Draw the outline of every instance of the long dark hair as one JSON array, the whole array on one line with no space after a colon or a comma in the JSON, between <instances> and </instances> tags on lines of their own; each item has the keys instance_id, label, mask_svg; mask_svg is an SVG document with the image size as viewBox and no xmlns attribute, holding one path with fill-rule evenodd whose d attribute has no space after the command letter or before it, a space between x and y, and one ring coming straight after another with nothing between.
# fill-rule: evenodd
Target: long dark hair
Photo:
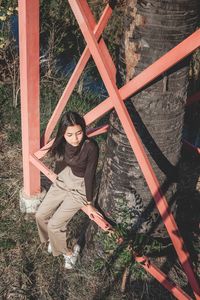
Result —
<instances>
[{"instance_id":1,"label":"long dark hair","mask_svg":"<svg viewBox=\"0 0 200 300\"><path fill-rule=\"evenodd\" d=\"M69 111L63 113L59 123L57 133L54 141L48 152L49 152L51 156L55 157L56 159L61 160L64 158L65 147L66 141L64 137L65 132L68 126L80 125L83 131L83 141L86 137L86 124L84 118L81 116L76 112Z\"/></svg>"}]
</instances>

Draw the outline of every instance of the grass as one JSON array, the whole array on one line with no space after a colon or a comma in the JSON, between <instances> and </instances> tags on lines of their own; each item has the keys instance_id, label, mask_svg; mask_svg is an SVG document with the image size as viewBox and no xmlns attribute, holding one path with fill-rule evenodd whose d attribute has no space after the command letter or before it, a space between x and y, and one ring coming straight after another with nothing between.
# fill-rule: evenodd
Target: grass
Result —
<instances>
[{"instance_id":1,"label":"grass","mask_svg":"<svg viewBox=\"0 0 200 300\"><path fill-rule=\"evenodd\" d=\"M69 271L64 269L62 257L53 257L47 254L46 247L40 244L35 223L34 216L21 214L19 207L19 191L22 186L22 162L21 151L20 114L19 107L13 109L8 104L2 112L0 152L2 163L0 167L1 174L0 205L0 298L23 300L27 299L52 300L80 299L85 300L119 300L123 299L160 300L175 299L160 284L145 272L137 262L131 262L130 254L126 249L121 252L119 248L115 253L115 246L101 234L96 234L95 249L90 245L84 250L75 270ZM166 260L166 257L153 258L154 262L169 272L171 278L187 289L187 280L177 260L170 259ZM47 122L49 116L56 104L56 96L58 92L48 87L41 108L42 130ZM68 109L76 109L83 114L89 110L89 105L94 105L92 96L84 96L81 100L75 93L69 103ZM187 182L188 188L187 193L189 193L190 176L195 172L199 173L199 165L192 161L188 161L184 166L185 178L181 185ZM74 218L71 227L76 235L84 225L85 219L81 213ZM126 266L129 270L125 291L121 292L122 278ZM194 242L195 248L199 254L199 240L196 235ZM104 137L97 137L102 148L105 147ZM5 98L1 97L1 104L4 105ZM99 163L102 164L103 153ZM197 265L197 271L200 276L200 271ZM197 185L200 192L199 181ZM123 210L121 206L121 214Z\"/></svg>"}]
</instances>

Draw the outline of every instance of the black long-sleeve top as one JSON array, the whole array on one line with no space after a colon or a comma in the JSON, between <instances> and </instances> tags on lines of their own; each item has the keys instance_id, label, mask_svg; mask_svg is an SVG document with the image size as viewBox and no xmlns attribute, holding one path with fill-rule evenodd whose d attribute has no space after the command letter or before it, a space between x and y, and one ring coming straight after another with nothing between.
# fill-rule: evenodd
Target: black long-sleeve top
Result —
<instances>
[{"instance_id":1,"label":"black long-sleeve top","mask_svg":"<svg viewBox=\"0 0 200 300\"><path fill-rule=\"evenodd\" d=\"M86 191L86 195L87 201L92 201L93 199L93 193L95 181L95 175L98 161L99 153L99 148L97 142L92 139L86 138L76 147L73 146L66 142L65 149L64 163L66 167L67 166L71 167L73 174L78 177L84 177Z\"/></svg>"}]
</instances>

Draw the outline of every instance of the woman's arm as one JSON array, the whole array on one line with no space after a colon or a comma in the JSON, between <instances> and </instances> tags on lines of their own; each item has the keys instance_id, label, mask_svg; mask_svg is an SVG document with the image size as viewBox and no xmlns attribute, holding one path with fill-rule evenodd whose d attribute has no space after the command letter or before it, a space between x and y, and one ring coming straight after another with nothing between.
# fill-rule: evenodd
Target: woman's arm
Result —
<instances>
[{"instance_id":1,"label":"woman's arm","mask_svg":"<svg viewBox=\"0 0 200 300\"><path fill-rule=\"evenodd\" d=\"M86 197L88 202L92 203L93 201L93 196L95 180L95 176L98 160L99 154L99 150L98 146L96 142L91 142L89 146L89 148L87 158L87 164L85 173L84 177L86 192Z\"/></svg>"},{"instance_id":2,"label":"woman's arm","mask_svg":"<svg viewBox=\"0 0 200 300\"><path fill-rule=\"evenodd\" d=\"M86 195L87 201L86 205L87 207L87 212L91 220L95 218L95 216L103 218L102 214L93 206L93 195L95 180L95 175L98 162L99 153L99 149L97 143L92 143L88 152L88 156L87 165L84 178L85 180Z\"/></svg>"}]
</instances>

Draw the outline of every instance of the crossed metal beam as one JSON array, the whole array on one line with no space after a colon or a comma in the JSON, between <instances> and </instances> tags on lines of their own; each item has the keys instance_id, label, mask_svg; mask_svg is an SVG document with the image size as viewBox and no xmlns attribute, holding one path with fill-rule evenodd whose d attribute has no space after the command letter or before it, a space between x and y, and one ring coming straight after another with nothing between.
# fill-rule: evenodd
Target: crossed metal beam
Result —
<instances>
[{"instance_id":1,"label":"crossed metal beam","mask_svg":"<svg viewBox=\"0 0 200 300\"><path fill-rule=\"evenodd\" d=\"M102 52L100 48L93 32L89 16L91 16L91 12L86 0L81 1L77 0L69 0L69 3L78 23L86 42L92 56L101 76L110 97L109 101L115 109L117 113L128 139L140 166L142 172L145 178L152 195L155 201L156 205L165 225L169 235L173 243L178 256L181 263L195 294L196 297L200 297L200 291L189 260L189 254L184 247L184 243L172 214L169 209L167 201L160 188L160 185L157 179L146 154L143 146L126 108L123 100L116 85L114 77L108 66L108 64L105 56ZM176 62L180 60L180 53L182 54L186 50L181 47L180 52L175 51L174 51L172 56L176 61ZM130 84L124 88L128 91ZM162 66L159 61L159 67L161 70Z\"/></svg>"},{"instance_id":2,"label":"crossed metal beam","mask_svg":"<svg viewBox=\"0 0 200 300\"><path fill-rule=\"evenodd\" d=\"M85 115L86 125L90 124L113 108L115 109L117 113L122 125L148 185L157 207L172 241L180 261L187 276L194 293L196 299L200 299L200 290L197 281L193 272L188 252L185 247L173 216L170 211L167 201L162 192L160 186L146 154L144 148L130 117L124 103L125 100L188 55L200 46L200 30L197 31L167 53L122 87L119 90L115 81L116 69L108 50L101 36L102 33L112 13L112 9L107 5L97 25L86 0L69 0L69 3L79 25L87 45L72 75L48 124L42 140L44 146L38 151L29 152L29 161L49 178L54 181L57 175L46 167L40 160L45 154L52 141L48 143L49 139L66 104L91 55L93 58L108 92L109 97ZM135 256L134 259L138 262L164 286L178 299L192 299L182 289L170 281L164 273L160 270L145 257L139 257ZM100 217L93 220L104 230L112 229L110 224ZM107 125L89 132L89 136L103 133L108 129ZM87 207L82 210L87 214Z\"/></svg>"}]
</instances>

